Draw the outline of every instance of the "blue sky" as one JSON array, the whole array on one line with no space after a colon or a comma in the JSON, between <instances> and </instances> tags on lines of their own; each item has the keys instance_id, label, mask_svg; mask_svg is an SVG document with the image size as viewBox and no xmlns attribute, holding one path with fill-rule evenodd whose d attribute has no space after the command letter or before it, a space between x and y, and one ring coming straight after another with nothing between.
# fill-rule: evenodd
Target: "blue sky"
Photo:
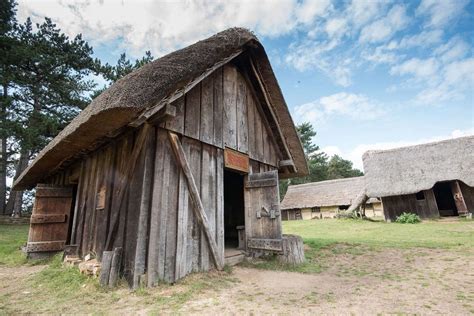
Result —
<instances>
[{"instance_id":1,"label":"blue sky","mask_svg":"<svg viewBox=\"0 0 474 316\"><path fill-rule=\"evenodd\" d=\"M307 1L288 0L262 1L106 1L20 1L18 14L20 21L31 15L36 22L48 15L70 36L80 33L93 45L96 57L113 64L124 50L130 57L139 57L148 49L157 57L190 44L231 26L244 26L255 32L265 47L295 122L311 121L318 133L314 141L329 154L337 153L354 162L357 167L362 168L360 157L365 150L388 148L474 134L474 1L465 0L377 1L331 1L327 0Z\"/></svg>"}]
</instances>

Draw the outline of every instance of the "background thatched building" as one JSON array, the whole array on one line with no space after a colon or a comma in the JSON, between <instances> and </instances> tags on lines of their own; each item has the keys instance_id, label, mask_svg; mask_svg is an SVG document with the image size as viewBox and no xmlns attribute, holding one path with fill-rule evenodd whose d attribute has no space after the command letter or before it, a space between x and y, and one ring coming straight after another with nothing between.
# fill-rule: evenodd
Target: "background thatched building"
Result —
<instances>
[{"instance_id":1,"label":"background thatched building","mask_svg":"<svg viewBox=\"0 0 474 316\"><path fill-rule=\"evenodd\" d=\"M346 210L354 201L365 186L364 177L349 178L332 180L289 186L281 205L282 213L282 220L308 219L333 218L339 211ZM367 201L365 207L367 217L383 216L382 205L379 199L372 198Z\"/></svg>"},{"instance_id":2,"label":"background thatched building","mask_svg":"<svg viewBox=\"0 0 474 316\"><path fill-rule=\"evenodd\" d=\"M474 137L470 136L437 142L382 151L368 151L363 156L363 160L367 192L367 196L371 197L376 196L382 198L386 220L394 220L403 212L413 212L424 218L435 218L441 216L450 216L465 215L474 210Z\"/></svg>"},{"instance_id":3,"label":"background thatched building","mask_svg":"<svg viewBox=\"0 0 474 316\"><path fill-rule=\"evenodd\" d=\"M120 269L134 287L144 280L150 287L160 280L173 282L194 271L205 271L213 267L222 268L227 253L252 252L281 250L281 220L279 206L278 179L304 175L308 172L304 153L284 99L263 47L254 35L244 29L230 29L149 63L118 81L99 96L55 138L41 152L15 182L14 189L37 188L27 250L31 254L62 250L65 244L77 245L77 252L82 257L92 252L100 261L104 251L122 247L123 253Z\"/></svg>"}]
</instances>

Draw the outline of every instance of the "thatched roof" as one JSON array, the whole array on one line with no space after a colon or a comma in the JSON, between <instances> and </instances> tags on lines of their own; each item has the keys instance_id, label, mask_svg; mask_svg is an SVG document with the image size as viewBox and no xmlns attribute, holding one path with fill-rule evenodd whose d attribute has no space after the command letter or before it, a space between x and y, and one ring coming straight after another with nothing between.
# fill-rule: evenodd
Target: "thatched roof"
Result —
<instances>
[{"instance_id":1,"label":"thatched roof","mask_svg":"<svg viewBox=\"0 0 474 316\"><path fill-rule=\"evenodd\" d=\"M36 158L14 183L14 189L20 190L32 187L49 175L51 170L58 168L62 163L90 146L99 139L117 130L133 121L142 113L205 72L214 65L241 50L251 50L261 74L264 84L268 90L271 104L293 160L298 171L294 176L306 175L308 171L302 147L283 96L264 49L256 37L246 29L232 28L182 49L169 54L146 65L119 80L100 95L85 109L38 154Z\"/></svg>"},{"instance_id":2,"label":"thatched roof","mask_svg":"<svg viewBox=\"0 0 474 316\"><path fill-rule=\"evenodd\" d=\"M365 184L364 177L355 177L351 178L348 178L316 182L298 185L293 185L289 186L288 190L281 204L281 210L290 209L307 208L328 206L351 205L352 203L363 189ZM367 202L370 203L374 203L378 201L376 199L372 199Z\"/></svg>"},{"instance_id":3,"label":"thatched roof","mask_svg":"<svg viewBox=\"0 0 474 316\"><path fill-rule=\"evenodd\" d=\"M460 180L470 186L474 186L474 136L470 136L425 144L381 151L368 151L363 156L364 169L366 180L367 195L371 197L375 196L379 197L410 194L432 188L437 181Z\"/></svg>"}]
</instances>

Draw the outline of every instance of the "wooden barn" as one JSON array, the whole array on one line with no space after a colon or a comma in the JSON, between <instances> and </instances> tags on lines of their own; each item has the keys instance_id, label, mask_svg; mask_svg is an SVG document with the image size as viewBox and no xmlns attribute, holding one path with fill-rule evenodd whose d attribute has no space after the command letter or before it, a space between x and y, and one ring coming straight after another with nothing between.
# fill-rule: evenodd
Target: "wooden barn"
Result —
<instances>
[{"instance_id":1,"label":"wooden barn","mask_svg":"<svg viewBox=\"0 0 474 316\"><path fill-rule=\"evenodd\" d=\"M348 178L324 181L310 183L297 185L290 185L286 194L281 204L282 220L297 220L333 218L341 211L347 210L364 188L365 184L363 177ZM365 213L367 217L383 216L382 202L376 198L370 198L365 203Z\"/></svg>"},{"instance_id":2,"label":"wooden barn","mask_svg":"<svg viewBox=\"0 0 474 316\"><path fill-rule=\"evenodd\" d=\"M27 247L30 256L62 250L69 244L82 257L92 253L100 261L105 250L110 251L118 247L122 248L121 272L133 287L143 282L152 287L160 281L173 282L192 272L223 268L226 258L265 251L281 251L282 234L279 201L278 179L306 175L308 171L303 150L286 104L264 49L256 37L247 30L234 28L227 30L149 63L118 81L100 95L45 147L14 183L15 190L37 188Z\"/></svg>"},{"instance_id":3,"label":"wooden barn","mask_svg":"<svg viewBox=\"0 0 474 316\"><path fill-rule=\"evenodd\" d=\"M369 197L377 196L382 198L384 213L387 220L392 221L403 212L410 212L418 214L422 218L436 218L446 216L466 216L474 211L474 136L470 136L414 146L378 151L369 151L364 154L363 159L367 190L365 194Z\"/></svg>"}]
</instances>

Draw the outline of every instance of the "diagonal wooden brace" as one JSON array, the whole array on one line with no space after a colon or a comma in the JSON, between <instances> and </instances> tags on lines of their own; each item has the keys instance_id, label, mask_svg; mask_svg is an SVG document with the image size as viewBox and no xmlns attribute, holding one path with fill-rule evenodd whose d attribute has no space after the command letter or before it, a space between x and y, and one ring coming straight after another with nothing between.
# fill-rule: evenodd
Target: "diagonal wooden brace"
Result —
<instances>
[{"instance_id":1,"label":"diagonal wooden brace","mask_svg":"<svg viewBox=\"0 0 474 316\"><path fill-rule=\"evenodd\" d=\"M194 204L194 213L200 224L208 242L215 265L218 270L223 270L223 258L220 258L217 244L214 237L211 232L209 222L206 215L201 198L200 199L199 191L197 187L188 162L179 138L175 133L168 132L169 139L176 158L183 172L187 182L190 196Z\"/></svg>"}]
</instances>

